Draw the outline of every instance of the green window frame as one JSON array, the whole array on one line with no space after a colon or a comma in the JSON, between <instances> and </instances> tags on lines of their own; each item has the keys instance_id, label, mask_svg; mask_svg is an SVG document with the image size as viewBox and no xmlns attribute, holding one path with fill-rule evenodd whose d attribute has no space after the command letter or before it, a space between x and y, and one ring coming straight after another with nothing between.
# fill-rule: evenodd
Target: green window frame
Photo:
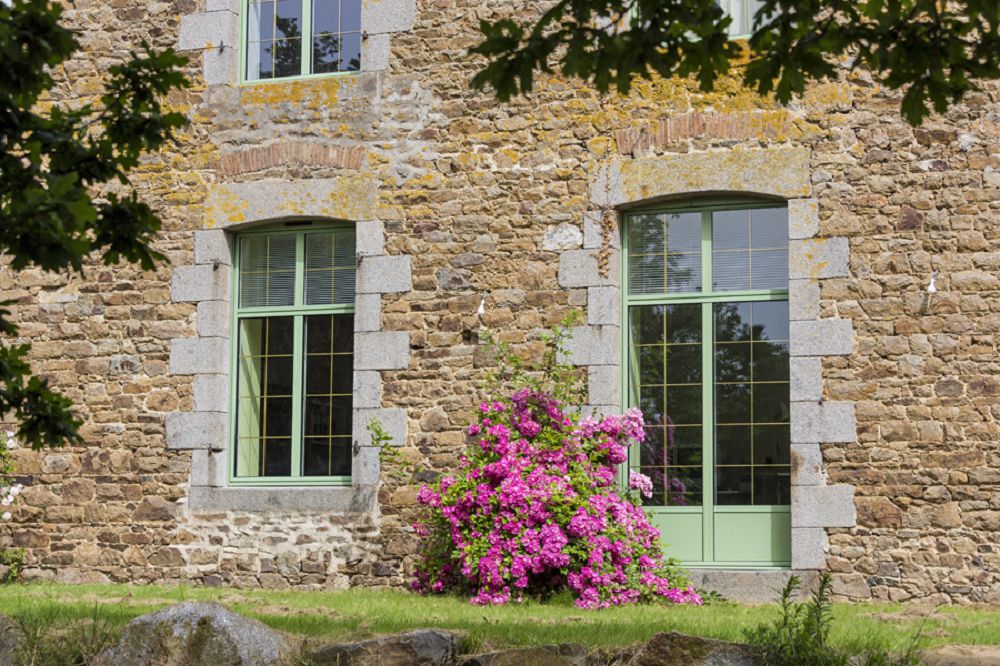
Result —
<instances>
[{"instance_id":1,"label":"green window frame","mask_svg":"<svg viewBox=\"0 0 1000 666\"><path fill-rule=\"evenodd\" d=\"M732 20L729 29L729 35L731 39L748 39L753 33L754 18L756 13L763 5L763 0L717 0L717 3Z\"/></svg>"},{"instance_id":2,"label":"green window frame","mask_svg":"<svg viewBox=\"0 0 1000 666\"><path fill-rule=\"evenodd\" d=\"M355 230L353 225L295 220L236 235L233 272L230 414L231 451L228 480L233 486L320 485L350 485L353 456L353 356L356 268Z\"/></svg>"},{"instance_id":3,"label":"green window frame","mask_svg":"<svg viewBox=\"0 0 1000 666\"><path fill-rule=\"evenodd\" d=\"M716 4L722 9L724 13L732 18L728 33L730 38L744 40L752 36L755 13L763 6L763 0L716 0ZM633 6L629 14L634 20L639 14L638 6Z\"/></svg>"},{"instance_id":4,"label":"green window frame","mask_svg":"<svg viewBox=\"0 0 1000 666\"><path fill-rule=\"evenodd\" d=\"M361 23L363 0L241 0L240 31L240 83L255 83L336 76L355 75L361 68L363 34Z\"/></svg>"},{"instance_id":5,"label":"green window frame","mask_svg":"<svg viewBox=\"0 0 1000 666\"><path fill-rule=\"evenodd\" d=\"M790 567L790 458L788 322L787 206L782 202L730 198L640 209L624 214L622 277L624 300L622 323L623 393L630 407L641 407L647 422L647 441L631 450L628 468L651 475L659 490L646 506L663 532L667 552L690 566ZM732 229L741 229L745 217L746 243Z\"/></svg>"}]
</instances>

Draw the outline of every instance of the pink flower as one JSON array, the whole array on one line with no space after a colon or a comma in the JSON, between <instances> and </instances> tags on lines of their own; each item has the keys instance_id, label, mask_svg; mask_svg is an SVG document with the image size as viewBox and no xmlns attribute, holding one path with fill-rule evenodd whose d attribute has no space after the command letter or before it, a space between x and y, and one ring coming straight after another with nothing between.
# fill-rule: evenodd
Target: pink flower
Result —
<instances>
[{"instance_id":1,"label":"pink flower","mask_svg":"<svg viewBox=\"0 0 1000 666\"><path fill-rule=\"evenodd\" d=\"M629 479L628 484L631 489L636 490L644 497L648 498L652 496L653 487L652 480L646 475L632 470L629 475Z\"/></svg>"}]
</instances>

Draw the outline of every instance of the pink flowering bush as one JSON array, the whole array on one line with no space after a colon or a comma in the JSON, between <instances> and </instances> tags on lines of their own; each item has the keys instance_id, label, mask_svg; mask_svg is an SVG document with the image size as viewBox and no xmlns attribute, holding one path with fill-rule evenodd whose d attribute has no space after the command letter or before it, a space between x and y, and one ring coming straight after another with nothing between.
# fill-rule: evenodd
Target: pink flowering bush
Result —
<instances>
[{"instance_id":1,"label":"pink flowering bush","mask_svg":"<svg viewBox=\"0 0 1000 666\"><path fill-rule=\"evenodd\" d=\"M426 508L423 520L417 526L423 544L414 589L433 593L454 592L469 595L474 604L502 604L528 596L541 596L569 589L579 607L596 608L659 599L671 602L701 604L701 598L662 555L659 531L650 524L639 497L650 493L653 485L648 477L632 472L625 495L619 493L618 467L626 461L629 443L643 441L643 421L638 409L600 420L570 415L561 403L536 387L518 389L509 399L480 404L480 421L467 429L471 441L455 475L442 477L435 485L423 485L418 500Z\"/></svg>"}]
</instances>

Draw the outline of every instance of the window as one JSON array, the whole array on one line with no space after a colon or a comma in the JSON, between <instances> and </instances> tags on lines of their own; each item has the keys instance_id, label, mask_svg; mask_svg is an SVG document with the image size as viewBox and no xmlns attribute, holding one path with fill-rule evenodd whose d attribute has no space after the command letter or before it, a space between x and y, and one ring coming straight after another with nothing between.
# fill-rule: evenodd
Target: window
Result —
<instances>
[{"instance_id":1,"label":"window","mask_svg":"<svg viewBox=\"0 0 1000 666\"><path fill-rule=\"evenodd\" d=\"M722 8L724 12L733 19L729 27L729 33L731 37L748 36L752 34L755 14L764 5L763 0L717 0L717 4Z\"/></svg>"},{"instance_id":2,"label":"window","mask_svg":"<svg viewBox=\"0 0 1000 666\"><path fill-rule=\"evenodd\" d=\"M359 71L361 62L361 0L246 0L243 25L245 52L244 80L256 81L321 74Z\"/></svg>"},{"instance_id":3,"label":"window","mask_svg":"<svg viewBox=\"0 0 1000 666\"><path fill-rule=\"evenodd\" d=\"M237 238L235 337L235 446L230 479L234 484L313 483L349 482L351 472L354 312L356 266L354 229L345 226L323 227L317 224L291 222L279 231L245 234Z\"/></svg>"},{"instance_id":4,"label":"window","mask_svg":"<svg viewBox=\"0 0 1000 666\"><path fill-rule=\"evenodd\" d=\"M672 554L691 563L784 564L790 559L790 513L789 347L787 210L784 206L745 203L639 212L626 217L628 388L630 404L642 408L646 423L646 439L632 454L629 466L653 478L655 492L646 503L661 523Z\"/></svg>"}]
</instances>

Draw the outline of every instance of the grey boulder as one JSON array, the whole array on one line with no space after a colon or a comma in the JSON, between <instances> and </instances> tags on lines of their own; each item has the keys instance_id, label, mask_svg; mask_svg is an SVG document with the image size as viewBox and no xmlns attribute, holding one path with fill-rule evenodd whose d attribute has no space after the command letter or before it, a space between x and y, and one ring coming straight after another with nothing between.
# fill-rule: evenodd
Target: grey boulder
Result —
<instances>
[{"instance_id":1,"label":"grey boulder","mask_svg":"<svg viewBox=\"0 0 1000 666\"><path fill-rule=\"evenodd\" d=\"M119 643L101 653L94 662L94 666L197 666L205 664L216 666L270 666L280 664L289 654L288 644L282 636L259 621L244 617L215 603L185 602L133 620L125 628Z\"/></svg>"},{"instance_id":2,"label":"grey boulder","mask_svg":"<svg viewBox=\"0 0 1000 666\"><path fill-rule=\"evenodd\" d=\"M755 666L759 663L752 649L748 646L670 632L654 635L628 662L628 666Z\"/></svg>"},{"instance_id":3,"label":"grey boulder","mask_svg":"<svg viewBox=\"0 0 1000 666\"><path fill-rule=\"evenodd\" d=\"M21 643L22 637L21 631L14 621L4 615L0 615L0 666L14 666L18 663L17 658Z\"/></svg>"},{"instance_id":4,"label":"grey boulder","mask_svg":"<svg viewBox=\"0 0 1000 666\"><path fill-rule=\"evenodd\" d=\"M589 658L587 650L583 646L576 644L562 644L512 649L467 657L461 662L461 666L587 666Z\"/></svg>"},{"instance_id":5,"label":"grey boulder","mask_svg":"<svg viewBox=\"0 0 1000 666\"><path fill-rule=\"evenodd\" d=\"M351 643L331 645L309 654L310 662L319 666L441 666L453 664L457 651L455 635L439 630L427 629Z\"/></svg>"}]
</instances>

